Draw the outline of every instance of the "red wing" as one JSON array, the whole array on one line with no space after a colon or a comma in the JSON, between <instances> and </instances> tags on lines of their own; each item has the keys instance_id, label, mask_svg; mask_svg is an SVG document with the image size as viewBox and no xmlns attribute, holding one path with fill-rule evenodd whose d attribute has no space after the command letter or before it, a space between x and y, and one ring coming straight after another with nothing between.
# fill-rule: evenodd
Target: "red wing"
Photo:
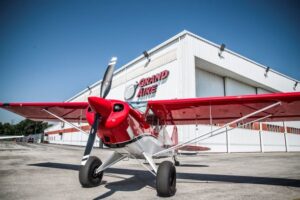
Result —
<instances>
[{"instance_id":1,"label":"red wing","mask_svg":"<svg viewBox=\"0 0 300 200\"><path fill-rule=\"evenodd\" d=\"M63 118L68 121L73 122L78 122L81 120L82 122L86 122L85 110L88 106L88 102L58 102L54 103L0 103L0 107L4 109L12 112L22 116L26 118L38 121L60 121L54 117L43 110L44 109L45 109L58 116Z\"/></svg>"},{"instance_id":2,"label":"red wing","mask_svg":"<svg viewBox=\"0 0 300 200\"><path fill-rule=\"evenodd\" d=\"M148 111L147 120L154 125L159 120L161 124L178 124L176 125L185 124L210 124L210 115L212 118L212 124L223 124L234 120L272 104L277 102L281 102L281 104L251 117L243 122L248 122L271 114L273 116L263 121L296 121L300 120L300 92L293 93L280 93L256 95L234 96L203 98L180 99L168 100L156 100L148 102Z\"/></svg>"}]
</instances>

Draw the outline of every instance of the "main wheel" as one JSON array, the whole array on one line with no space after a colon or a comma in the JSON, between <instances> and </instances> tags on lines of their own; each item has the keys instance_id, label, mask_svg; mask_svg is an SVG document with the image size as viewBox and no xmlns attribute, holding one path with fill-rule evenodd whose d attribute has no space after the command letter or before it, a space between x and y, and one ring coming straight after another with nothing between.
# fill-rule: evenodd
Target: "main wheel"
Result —
<instances>
[{"instance_id":1,"label":"main wheel","mask_svg":"<svg viewBox=\"0 0 300 200\"><path fill-rule=\"evenodd\" d=\"M176 169L172 162L168 161L163 161L159 166L157 171L156 184L156 188L158 196L164 197L168 197L173 196L176 192Z\"/></svg>"},{"instance_id":2,"label":"main wheel","mask_svg":"<svg viewBox=\"0 0 300 200\"><path fill-rule=\"evenodd\" d=\"M96 170L102 163L100 159L94 156L90 156L88 159L88 160L84 166L80 166L79 173L79 180L82 186L85 187L94 187L100 185L103 176L103 172L96 174L95 173Z\"/></svg>"}]
</instances>

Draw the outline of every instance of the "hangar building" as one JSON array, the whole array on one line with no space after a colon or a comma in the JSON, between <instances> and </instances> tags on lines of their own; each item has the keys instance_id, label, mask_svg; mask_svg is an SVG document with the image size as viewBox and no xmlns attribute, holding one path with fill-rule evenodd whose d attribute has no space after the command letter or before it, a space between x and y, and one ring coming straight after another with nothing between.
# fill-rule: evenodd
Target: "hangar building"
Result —
<instances>
[{"instance_id":1,"label":"hangar building","mask_svg":"<svg viewBox=\"0 0 300 200\"><path fill-rule=\"evenodd\" d=\"M296 80L242 56L226 48L222 45L217 45L190 32L183 31L159 45L141 55L122 67L115 71L111 91L107 98L112 99L117 99L129 101L143 101L157 99L167 99L201 97L241 95L250 94L258 94L278 92L291 92L300 91L299 81ZM198 145L209 147L211 152L237 152L300 151L300 122L278 122L276 123L255 123L243 128L237 128L207 140L199 142ZM65 124L61 123L47 129L45 132L50 143L77 145L85 145L87 140L87 135L81 133ZM192 125L178 126L179 142L186 141L217 127L216 123L214 126L208 125ZM99 96L101 81L100 80L67 100L72 102L87 101L88 96ZM76 125L81 126L83 130L89 131L89 125L78 122ZM171 134L173 127L168 127L169 134ZM97 139L95 146L99 146L99 140Z\"/></svg>"}]
</instances>

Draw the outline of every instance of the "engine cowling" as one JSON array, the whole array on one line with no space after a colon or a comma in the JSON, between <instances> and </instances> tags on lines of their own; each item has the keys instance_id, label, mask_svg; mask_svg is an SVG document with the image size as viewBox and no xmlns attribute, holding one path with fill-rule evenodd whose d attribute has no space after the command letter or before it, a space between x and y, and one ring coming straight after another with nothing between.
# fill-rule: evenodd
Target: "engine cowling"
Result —
<instances>
[{"instance_id":1,"label":"engine cowling","mask_svg":"<svg viewBox=\"0 0 300 200\"><path fill-rule=\"evenodd\" d=\"M127 133L127 129L129 125L128 122L129 111L130 109L127 103L121 101L115 100L107 100L102 98L96 97L89 97L88 99L90 106L86 111L86 117L89 124L92 125L94 121L95 117L94 117L96 112L100 114L101 118L101 122L98 126L98 131L97 135L102 139L104 143L117 143L126 141L131 139L130 138Z\"/></svg>"}]
</instances>

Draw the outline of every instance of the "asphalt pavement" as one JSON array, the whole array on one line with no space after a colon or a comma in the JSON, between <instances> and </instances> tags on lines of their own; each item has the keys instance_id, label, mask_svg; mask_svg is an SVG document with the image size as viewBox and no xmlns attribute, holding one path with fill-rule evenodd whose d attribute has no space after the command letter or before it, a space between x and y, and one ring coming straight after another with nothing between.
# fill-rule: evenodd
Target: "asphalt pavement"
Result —
<instances>
[{"instance_id":1,"label":"asphalt pavement","mask_svg":"<svg viewBox=\"0 0 300 200\"><path fill-rule=\"evenodd\" d=\"M101 186L93 188L82 188L78 179L78 169L84 149L81 147L45 144L34 144L7 142L0 141L0 199L50 199L118 199L127 200L161 199L156 195L155 182L155 177L141 166L138 161L133 159L121 161L105 171ZM230 154L218 153L203 153L196 155L183 155L178 157L182 166L177 167L177 192L175 196L166 199L255 199L300 199L300 153L234 153ZM108 150L94 149L92 153L104 160L112 152ZM159 164L164 159L154 160Z\"/></svg>"}]
</instances>

